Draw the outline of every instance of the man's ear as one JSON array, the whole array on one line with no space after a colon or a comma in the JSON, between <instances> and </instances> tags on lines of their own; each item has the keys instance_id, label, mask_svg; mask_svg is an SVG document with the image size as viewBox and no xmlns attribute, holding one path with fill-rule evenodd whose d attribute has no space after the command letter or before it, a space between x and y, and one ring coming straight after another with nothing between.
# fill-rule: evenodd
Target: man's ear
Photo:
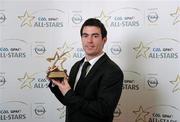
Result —
<instances>
[{"instance_id":1,"label":"man's ear","mask_svg":"<svg viewBox=\"0 0 180 122\"><path fill-rule=\"evenodd\" d=\"M104 37L103 40L105 44L107 41L107 37Z\"/></svg>"}]
</instances>

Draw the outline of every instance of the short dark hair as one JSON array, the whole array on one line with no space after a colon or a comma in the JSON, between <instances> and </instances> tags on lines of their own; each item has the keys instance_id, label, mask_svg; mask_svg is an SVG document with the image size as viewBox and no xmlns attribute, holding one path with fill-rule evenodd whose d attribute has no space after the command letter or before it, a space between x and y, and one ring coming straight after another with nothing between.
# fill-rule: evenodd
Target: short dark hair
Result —
<instances>
[{"instance_id":1,"label":"short dark hair","mask_svg":"<svg viewBox=\"0 0 180 122\"><path fill-rule=\"evenodd\" d=\"M84 27L87 26L95 26L100 28L101 32L102 38L107 37L107 31L103 23L99 20L95 18L90 18L86 20L83 24L80 30L80 34L82 37L82 33L84 32L82 32Z\"/></svg>"}]
</instances>

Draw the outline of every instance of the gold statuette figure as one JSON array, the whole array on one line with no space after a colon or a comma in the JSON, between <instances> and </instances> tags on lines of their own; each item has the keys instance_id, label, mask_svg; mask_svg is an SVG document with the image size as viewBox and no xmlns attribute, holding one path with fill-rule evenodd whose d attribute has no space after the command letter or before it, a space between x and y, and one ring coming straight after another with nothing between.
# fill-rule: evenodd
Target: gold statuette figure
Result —
<instances>
[{"instance_id":1,"label":"gold statuette figure","mask_svg":"<svg viewBox=\"0 0 180 122\"><path fill-rule=\"evenodd\" d=\"M58 52L57 50L54 56L55 57L49 58L47 58L47 61L52 62L52 66L49 67L49 71L47 75L48 78L52 79L56 79L62 81L63 79L68 77L67 72L67 71L68 70L64 69L63 64L67 59L67 55L68 55L71 50L72 52L72 48L67 47L67 46L65 43L63 47L61 48L63 49L58 48ZM60 62L60 64L58 67L57 63Z\"/></svg>"}]
</instances>

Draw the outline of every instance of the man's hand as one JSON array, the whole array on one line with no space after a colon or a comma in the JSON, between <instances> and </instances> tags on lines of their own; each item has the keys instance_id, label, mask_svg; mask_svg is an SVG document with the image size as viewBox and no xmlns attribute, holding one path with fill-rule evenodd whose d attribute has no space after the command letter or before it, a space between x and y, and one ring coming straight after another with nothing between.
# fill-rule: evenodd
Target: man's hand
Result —
<instances>
[{"instance_id":1,"label":"man's hand","mask_svg":"<svg viewBox=\"0 0 180 122\"><path fill-rule=\"evenodd\" d=\"M51 79L52 83L58 86L58 87L63 95L65 95L71 88L69 84L67 79L65 77L63 81L61 81L53 79Z\"/></svg>"}]
</instances>

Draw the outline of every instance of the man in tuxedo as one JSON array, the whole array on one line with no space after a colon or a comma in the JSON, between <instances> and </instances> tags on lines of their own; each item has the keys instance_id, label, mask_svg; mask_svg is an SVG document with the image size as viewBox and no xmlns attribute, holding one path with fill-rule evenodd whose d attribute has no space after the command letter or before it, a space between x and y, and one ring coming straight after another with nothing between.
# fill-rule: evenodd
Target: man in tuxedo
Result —
<instances>
[{"instance_id":1,"label":"man in tuxedo","mask_svg":"<svg viewBox=\"0 0 180 122\"><path fill-rule=\"evenodd\" d=\"M66 116L65 121L68 122L113 122L113 114L118 102L121 95L123 82L123 73L119 66L112 61L103 50L103 48L107 40L107 33L106 29L99 19L91 18L85 21L81 28L80 32L82 44L83 48L85 52L85 57L81 60L75 63L72 67L70 71L69 78L62 81L61 82L56 79L50 79L50 83L49 85L50 89L61 103L66 106Z\"/></svg>"}]
</instances>

